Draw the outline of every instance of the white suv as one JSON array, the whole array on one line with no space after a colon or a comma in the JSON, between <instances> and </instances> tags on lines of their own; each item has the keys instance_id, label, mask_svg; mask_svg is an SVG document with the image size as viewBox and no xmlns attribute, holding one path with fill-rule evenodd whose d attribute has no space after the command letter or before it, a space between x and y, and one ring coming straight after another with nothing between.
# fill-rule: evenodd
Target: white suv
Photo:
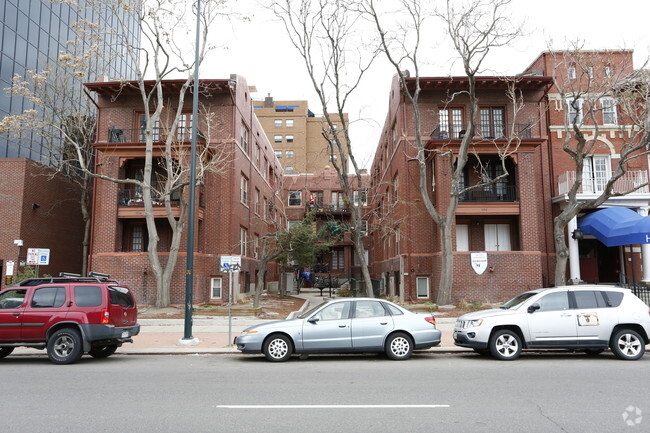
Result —
<instances>
[{"instance_id":1,"label":"white suv","mask_svg":"<svg viewBox=\"0 0 650 433\"><path fill-rule=\"evenodd\" d=\"M646 344L650 343L650 311L647 305L627 289L612 286L580 285L535 290L524 293L507 302L500 308L470 313L462 316L456 322L453 335L456 346L469 347L482 354L492 354L496 359L507 360L517 359L523 349L536 349L559 348L583 350L590 354L598 354L609 347L618 358L625 360L636 360L643 356Z\"/></svg>"}]
</instances>

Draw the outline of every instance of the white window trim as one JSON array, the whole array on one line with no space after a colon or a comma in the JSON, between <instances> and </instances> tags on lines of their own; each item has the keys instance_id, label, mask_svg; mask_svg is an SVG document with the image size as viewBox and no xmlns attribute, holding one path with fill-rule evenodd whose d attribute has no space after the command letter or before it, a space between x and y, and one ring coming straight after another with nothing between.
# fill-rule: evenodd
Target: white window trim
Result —
<instances>
[{"instance_id":1,"label":"white window trim","mask_svg":"<svg viewBox=\"0 0 650 433\"><path fill-rule=\"evenodd\" d=\"M578 118L577 124L582 124L584 118L583 115L583 108L584 100L581 98L574 98L570 97L565 99L566 111L566 120L569 126L573 125L573 119L571 119L572 101L577 100L578 102L577 116Z\"/></svg>"},{"instance_id":2,"label":"white window trim","mask_svg":"<svg viewBox=\"0 0 650 433\"><path fill-rule=\"evenodd\" d=\"M430 290L429 277L416 277L416 291L417 297L418 299L422 299L429 298L430 296ZM426 281L426 296L420 295L419 286L419 282L423 280Z\"/></svg>"},{"instance_id":3,"label":"white window trim","mask_svg":"<svg viewBox=\"0 0 650 433\"><path fill-rule=\"evenodd\" d=\"M211 299L222 299L223 293L223 278L221 277L211 277L210 284L210 295ZM218 281L219 283L219 296L214 296L214 290L216 287L214 283Z\"/></svg>"},{"instance_id":4,"label":"white window trim","mask_svg":"<svg viewBox=\"0 0 650 433\"><path fill-rule=\"evenodd\" d=\"M618 117L616 101L613 97L604 97L600 99L603 116L603 125L618 125ZM606 123L606 113L611 113L613 116L613 122ZM606 101L612 102L610 106L605 106ZM607 111L608 108L611 111Z\"/></svg>"},{"instance_id":5,"label":"white window trim","mask_svg":"<svg viewBox=\"0 0 650 433\"><path fill-rule=\"evenodd\" d=\"M287 205L290 207L297 207L302 206L302 191L289 191L288 196ZM291 204L291 199L292 193L298 193L299 195L299 203L297 204Z\"/></svg>"},{"instance_id":6,"label":"white window trim","mask_svg":"<svg viewBox=\"0 0 650 433\"><path fill-rule=\"evenodd\" d=\"M466 252L470 250L469 247L469 224L456 224L456 251L462 252Z\"/></svg>"},{"instance_id":7,"label":"white window trim","mask_svg":"<svg viewBox=\"0 0 650 433\"><path fill-rule=\"evenodd\" d=\"M247 243L248 231L246 228L240 227L240 252L241 256L246 256L247 250Z\"/></svg>"},{"instance_id":8,"label":"white window trim","mask_svg":"<svg viewBox=\"0 0 650 433\"><path fill-rule=\"evenodd\" d=\"M243 205L248 206L248 195L249 181L242 173L241 177L240 186L240 200Z\"/></svg>"}]
</instances>

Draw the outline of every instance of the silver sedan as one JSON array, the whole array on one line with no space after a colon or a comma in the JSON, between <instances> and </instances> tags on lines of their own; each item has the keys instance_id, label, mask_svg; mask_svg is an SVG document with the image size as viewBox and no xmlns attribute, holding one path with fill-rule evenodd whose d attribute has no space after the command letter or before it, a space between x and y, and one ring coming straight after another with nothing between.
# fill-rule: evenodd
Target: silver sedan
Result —
<instances>
[{"instance_id":1,"label":"silver sedan","mask_svg":"<svg viewBox=\"0 0 650 433\"><path fill-rule=\"evenodd\" d=\"M264 323L246 329L235 340L236 348L244 353L254 354L263 353L269 361L286 361L294 354L364 352L385 352L389 358L396 360L405 360L410 358L414 349L424 349L439 345L441 340L441 333L436 327L436 320L431 314L411 312L388 301L369 298L342 298L322 303L294 319Z\"/></svg>"}]
</instances>

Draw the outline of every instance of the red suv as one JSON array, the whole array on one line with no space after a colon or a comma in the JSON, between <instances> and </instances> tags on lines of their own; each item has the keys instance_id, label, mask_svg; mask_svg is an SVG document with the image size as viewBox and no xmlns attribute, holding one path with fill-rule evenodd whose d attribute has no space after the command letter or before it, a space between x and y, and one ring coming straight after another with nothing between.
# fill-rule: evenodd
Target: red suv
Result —
<instances>
[{"instance_id":1,"label":"red suv","mask_svg":"<svg viewBox=\"0 0 650 433\"><path fill-rule=\"evenodd\" d=\"M88 278L75 274L62 273L59 277L28 279L15 286L0 291L0 358L6 357L17 347L23 346L47 350L49 359L56 364L67 364L77 362L85 352L96 358L104 358L113 354L119 346L126 342L132 342L131 337L139 333L141 327L137 322L137 306L129 289L120 285L105 274L91 273Z\"/></svg>"}]
</instances>

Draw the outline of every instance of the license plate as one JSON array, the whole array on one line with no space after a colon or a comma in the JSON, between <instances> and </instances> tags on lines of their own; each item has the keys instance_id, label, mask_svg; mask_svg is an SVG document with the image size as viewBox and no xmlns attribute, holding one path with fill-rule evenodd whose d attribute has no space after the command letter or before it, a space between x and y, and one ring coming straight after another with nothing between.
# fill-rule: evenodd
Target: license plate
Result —
<instances>
[{"instance_id":1,"label":"license plate","mask_svg":"<svg viewBox=\"0 0 650 433\"><path fill-rule=\"evenodd\" d=\"M128 338L129 336L129 331L123 331L121 335L121 338Z\"/></svg>"}]
</instances>

